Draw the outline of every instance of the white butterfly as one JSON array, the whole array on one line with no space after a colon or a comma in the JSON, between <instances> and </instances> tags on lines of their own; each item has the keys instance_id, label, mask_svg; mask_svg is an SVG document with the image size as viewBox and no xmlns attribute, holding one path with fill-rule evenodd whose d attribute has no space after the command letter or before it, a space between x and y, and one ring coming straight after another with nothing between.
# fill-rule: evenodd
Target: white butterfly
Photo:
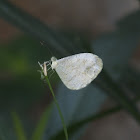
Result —
<instances>
[{"instance_id":1,"label":"white butterfly","mask_svg":"<svg viewBox=\"0 0 140 140\"><path fill-rule=\"evenodd\" d=\"M103 63L101 59L98 56L91 53L79 53L81 54L77 54L70 56L59 59L58 60L54 57L51 58L51 66L52 70L55 69L55 70L66 87L72 90L78 90L85 87L93 81L101 71L103 67ZM45 62L43 68L45 73L43 74L47 75L46 68L45 64L50 62Z\"/></svg>"}]
</instances>

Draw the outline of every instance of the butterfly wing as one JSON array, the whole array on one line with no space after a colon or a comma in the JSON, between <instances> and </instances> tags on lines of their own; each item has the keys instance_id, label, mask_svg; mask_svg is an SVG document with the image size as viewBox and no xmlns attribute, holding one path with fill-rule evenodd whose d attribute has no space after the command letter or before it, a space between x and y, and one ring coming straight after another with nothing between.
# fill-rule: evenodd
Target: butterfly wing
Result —
<instances>
[{"instance_id":1,"label":"butterfly wing","mask_svg":"<svg viewBox=\"0 0 140 140\"><path fill-rule=\"evenodd\" d=\"M55 69L57 73L62 81L69 89L76 90L86 87L91 81L95 79L102 69L103 65L102 60L97 56L91 53L80 53L82 54L78 54L67 57L57 60L57 65Z\"/></svg>"}]
</instances>

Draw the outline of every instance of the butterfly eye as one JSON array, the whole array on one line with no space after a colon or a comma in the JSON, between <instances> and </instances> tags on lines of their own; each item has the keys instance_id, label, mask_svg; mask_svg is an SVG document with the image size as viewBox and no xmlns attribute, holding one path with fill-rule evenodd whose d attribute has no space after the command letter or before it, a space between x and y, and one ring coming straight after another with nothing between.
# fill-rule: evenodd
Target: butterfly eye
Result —
<instances>
[{"instance_id":1,"label":"butterfly eye","mask_svg":"<svg viewBox=\"0 0 140 140\"><path fill-rule=\"evenodd\" d=\"M53 62L57 60L57 58L53 56L51 59L51 62Z\"/></svg>"}]
</instances>

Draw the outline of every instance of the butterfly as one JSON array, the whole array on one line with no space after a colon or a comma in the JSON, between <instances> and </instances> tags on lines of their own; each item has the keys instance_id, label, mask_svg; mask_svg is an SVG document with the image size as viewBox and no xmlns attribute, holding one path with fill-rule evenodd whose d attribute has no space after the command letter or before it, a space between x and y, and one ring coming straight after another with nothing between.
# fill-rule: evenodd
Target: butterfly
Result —
<instances>
[{"instance_id":1,"label":"butterfly","mask_svg":"<svg viewBox=\"0 0 140 140\"><path fill-rule=\"evenodd\" d=\"M101 57L100 59L97 55L90 53L79 53L81 54L77 54L66 57L59 59L58 59L54 57L51 58L51 64L50 63L50 61L44 62L44 65L41 65L44 67L42 67L45 73L43 74L47 75L46 66L46 65L48 62L51 66L51 69L56 71L58 75L66 87L72 90L77 90L81 89L85 87L93 81L98 75L101 71L103 67L103 63Z\"/></svg>"}]
</instances>

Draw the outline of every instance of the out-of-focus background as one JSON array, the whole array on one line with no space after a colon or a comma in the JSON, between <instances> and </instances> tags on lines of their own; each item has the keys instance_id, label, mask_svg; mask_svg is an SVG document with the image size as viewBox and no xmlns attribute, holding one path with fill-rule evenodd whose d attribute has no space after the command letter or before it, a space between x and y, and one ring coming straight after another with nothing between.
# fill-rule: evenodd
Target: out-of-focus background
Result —
<instances>
[{"instance_id":1,"label":"out-of-focus background","mask_svg":"<svg viewBox=\"0 0 140 140\"><path fill-rule=\"evenodd\" d=\"M120 19L133 12L139 9L139 4L138 0L122 0L120 1L110 0L105 1L101 0L95 1L97 0L92 0L84 1L86 0L66 1L56 1L58 0L47 1L43 0L39 1L35 0L36 1L29 0L31 1L10 0L12 3L25 10L38 18L49 25L55 28L64 28L73 29L77 30L84 31L93 36L99 35L101 33L109 31L115 28L116 26L116 22ZM12 39L16 37L18 35L22 33L16 28L1 20L1 41Z\"/></svg>"},{"instance_id":2,"label":"out-of-focus background","mask_svg":"<svg viewBox=\"0 0 140 140\"><path fill-rule=\"evenodd\" d=\"M97 54L103 59L104 66L113 78L114 80L119 82L129 96L139 95L140 73L140 34L136 33L139 31L139 20L140 16L138 0L105 0L69 0L65 1L51 0L10 0L10 2L38 19L53 29L58 29L67 32L79 32L91 41L92 46ZM15 139L16 134L13 134L14 129L13 128L14 125L11 118L10 112L14 111L18 113L27 134L27 136L30 136L34 129L42 113L52 101L52 99L50 91L46 84L40 79L40 75L37 71L39 68L37 61L43 62L50 59L51 56L57 52L49 50L50 46L43 40L36 39L5 20L0 15L0 139L7 140ZM111 107L115 104L103 91L95 86L90 85L85 89L75 92L66 89L55 73L50 80L56 93L66 121L69 125L74 121L82 119ZM76 134L73 135L71 139L74 140L122 140L126 139L133 140L140 140L140 127L136 121L123 110L93 122L92 121ZM43 136L43 140L48 139L57 132L62 126L56 109L55 108L47 125L46 126L45 134Z\"/></svg>"}]
</instances>

